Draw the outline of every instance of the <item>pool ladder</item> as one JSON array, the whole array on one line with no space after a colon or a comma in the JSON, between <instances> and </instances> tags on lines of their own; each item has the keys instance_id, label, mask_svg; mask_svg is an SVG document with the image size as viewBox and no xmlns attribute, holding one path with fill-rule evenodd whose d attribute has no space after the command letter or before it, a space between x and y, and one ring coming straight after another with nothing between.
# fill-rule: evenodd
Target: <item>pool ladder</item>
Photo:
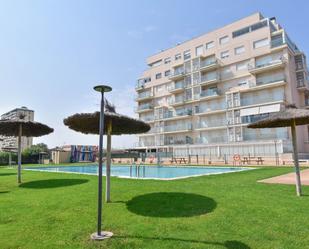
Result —
<instances>
[{"instance_id":1,"label":"pool ladder","mask_svg":"<svg viewBox=\"0 0 309 249\"><path fill-rule=\"evenodd\" d=\"M130 165L130 177L133 177L133 169L135 172L135 177L138 178L143 177L144 179L145 175L145 165L137 164L134 163ZM142 176L141 174L142 172Z\"/></svg>"}]
</instances>

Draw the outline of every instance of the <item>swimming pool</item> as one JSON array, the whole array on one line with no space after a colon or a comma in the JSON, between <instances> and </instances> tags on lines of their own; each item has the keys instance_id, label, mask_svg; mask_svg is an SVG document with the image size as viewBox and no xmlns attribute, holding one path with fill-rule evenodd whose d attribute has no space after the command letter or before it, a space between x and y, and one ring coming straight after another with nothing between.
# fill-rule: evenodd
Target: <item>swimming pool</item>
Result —
<instances>
[{"instance_id":1,"label":"swimming pool","mask_svg":"<svg viewBox=\"0 0 309 249\"><path fill-rule=\"evenodd\" d=\"M126 166L113 165L111 168L111 175L114 176L126 178L151 179L171 180L176 179L198 176L237 172L251 169L250 168L240 167L209 167L187 166L136 166L124 165ZM29 167L24 170L41 171L51 172L72 173L83 174L98 175L98 165L88 165L86 166L63 166L41 167ZM107 174L106 173L106 169L103 165L103 175Z\"/></svg>"}]
</instances>

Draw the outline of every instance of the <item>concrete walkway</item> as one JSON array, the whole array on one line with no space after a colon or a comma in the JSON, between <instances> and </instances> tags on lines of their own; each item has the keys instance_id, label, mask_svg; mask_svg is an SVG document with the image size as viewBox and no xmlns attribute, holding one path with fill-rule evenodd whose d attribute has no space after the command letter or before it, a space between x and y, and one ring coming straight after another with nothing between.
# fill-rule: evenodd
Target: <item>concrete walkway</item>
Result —
<instances>
[{"instance_id":1,"label":"concrete walkway","mask_svg":"<svg viewBox=\"0 0 309 249\"><path fill-rule=\"evenodd\" d=\"M291 184L295 185L295 173L290 173L266 179L264 179L257 182L259 182L277 184L275 183L284 184ZM302 185L308 185L309 187L309 169L307 169L301 171L301 181Z\"/></svg>"}]
</instances>

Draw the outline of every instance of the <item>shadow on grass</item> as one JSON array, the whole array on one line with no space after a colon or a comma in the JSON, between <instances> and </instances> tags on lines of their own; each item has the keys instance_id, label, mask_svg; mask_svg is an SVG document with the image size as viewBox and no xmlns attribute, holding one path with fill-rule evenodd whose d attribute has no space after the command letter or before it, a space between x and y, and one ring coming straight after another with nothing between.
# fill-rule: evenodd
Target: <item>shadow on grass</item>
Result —
<instances>
[{"instance_id":1,"label":"shadow on grass","mask_svg":"<svg viewBox=\"0 0 309 249\"><path fill-rule=\"evenodd\" d=\"M196 216L212 212L216 208L217 204L213 199L205 196L190 193L166 192L156 192L158 193L153 193L137 196L132 199L126 203L128 210L136 214L144 216L155 217L189 217Z\"/></svg>"},{"instance_id":2,"label":"shadow on grass","mask_svg":"<svg viewBox=\"0 0 309 249\"><path fill-rule=\"evenodd\" d=\"M65 187L70 186L82 184L83 184L89 181L85 179L49 179L45 180L41 180L28 182L20 184L19 187L26 188L40 189L51 188Z\"/></svg>"},{"instance_id":3,"label":"shadow on grass","mask_svg":"<svg viewBox=\"0 0 309 249\"><path fill-rule=\"evenodd\" d=\"M9 193L11 191L0 191L0 195L1 194Z\"/></svg>"},{"instance_id":4,"label":"shadow on grass","mask_svg":"<svg viewBox=\"0 0 309 249\"><path fill-rule=\"evenodd\" d=\"M220 248L224 247L227 249L250 249L250 247L244 243L239 241L234 240L228 241L222 242L224 243L219 242L215 242L202 240L195 240L179 238L165 237L152 237L134 236L114 236L113 238L118 239L116 238L123 239L134 239L162 241L173 241L178 242L197 243L201 244L219 246Z\"/></svg>"},{"instance_id":5,"label":"shadow on grass","mask_svg":"<svg viewBox=\"0 0 309 249\"><path fill-rule=\"evenodd\" d=\"M18 175L15 173L0 173L0 177L3 176Z\"/></svg>"}]
</instances>

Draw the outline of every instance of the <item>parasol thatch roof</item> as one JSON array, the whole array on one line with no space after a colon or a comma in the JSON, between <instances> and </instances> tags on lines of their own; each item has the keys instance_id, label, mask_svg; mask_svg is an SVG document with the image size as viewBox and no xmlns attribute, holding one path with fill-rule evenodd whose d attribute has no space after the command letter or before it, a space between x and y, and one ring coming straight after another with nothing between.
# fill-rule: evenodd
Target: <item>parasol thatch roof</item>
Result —
<instances>
[{"instance_id":1,"label":"parasol thatch roof","mask_svg":"<svg viewBox=\"0 0 309 249\"><path fill-rule=\"evenodd\" d=\"M127 116L112 112L104 112L104 134L107 134L107 124L112 121L112 135L131 134L145 133L150 130L150 125L140 120L132 118ZM100 112L96 112L92 113L85 113L75 114L64 119L64 124L73 130L87 134L99 134L99 128Z\"/></svg>"},{"instance_id":2,"label":"parasol thatch roof","mask_svg":"<svg viewBox=\"0 0 309 249\"><path fill-rule=\"evenodd\" d=\"M284 127L288 127L292 125L293 120L295 120L295 124L298 125L304 125L309 124L309 110L296 108L294 105L290 105L285 107L285 109L275 113L270 114L269 117L266 118L248 125L248 128L267 128Z\"/></svg>"},{"instance_id":3,"label":"parasol thatch roof","mask_svg":"<svg viewBox=\"0 0 309 249\"><path fill-rule=\"evenodd\" d=\"M0 120L0 135L9 136L18 136L19 132L19 126L22 125L22 136L31 137L37 137L41 136L46 135L53 132L54 130L48 126L44 124L37 122L30 121L16 120Z\"/></svg>"}]
</instances>

